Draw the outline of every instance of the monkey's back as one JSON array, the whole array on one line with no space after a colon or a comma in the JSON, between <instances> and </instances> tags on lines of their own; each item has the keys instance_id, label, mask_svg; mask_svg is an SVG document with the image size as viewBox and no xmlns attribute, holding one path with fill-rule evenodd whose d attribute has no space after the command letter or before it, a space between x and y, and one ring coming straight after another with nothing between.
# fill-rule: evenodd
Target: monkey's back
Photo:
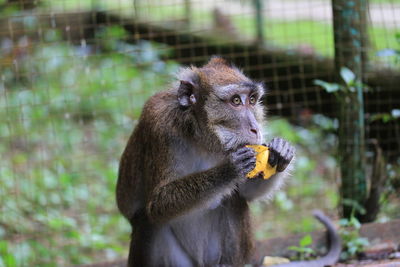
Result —
<instances>
[{"instance_id":1,"label":"monkey's back","mask_svg":"<svg viewBox=\"0 0 400 267\"><path fill-rule=\"evenodd\" d=\"M118 174L116 197L118 207L122 214L130 221L140 209L145 208L145 201L148 191L157 180L158 176L162 175L159 170L163 169L168 162L166 148L162 144L173 133L165 133L166 125L161 124L166 121L166 116L171 116L175 107L167 104L173 99L175 94L173 90L166 90L153 95L145 104L141 115L139 121L129 139L125 149L121 157Z\"/></svg>"}]
</instances>

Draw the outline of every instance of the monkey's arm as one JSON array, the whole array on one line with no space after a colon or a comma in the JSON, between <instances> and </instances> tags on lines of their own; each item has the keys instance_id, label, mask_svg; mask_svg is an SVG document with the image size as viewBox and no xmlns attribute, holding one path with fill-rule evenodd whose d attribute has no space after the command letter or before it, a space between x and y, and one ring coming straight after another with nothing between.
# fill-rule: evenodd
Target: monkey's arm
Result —
<instances>
[{"instance_id":1,"label":"monkey's arm","mask_svg":"<svg viewBox=\"0 0 400 267\"><path fill-rule=\"evenodd\" d=\"M147 201L146 211L150 220L156 223L162 223L188 212L196 208L208 209L216 201L220 200L225 196L233 191L240 179L245 180L244 175L255 167L255 163L254 150L246 148L241 148L232 154L230 159L228 159L221 164L217 166L207 170L191 174L168 182L164 179L160 179L161 183L155 187Z\"/></svg>"},{"instance_id":2,"label":"monkey's arm","mask_svg":"<svg viewBox=\"0 0 400 267\"><path fill-rule=\"evenodd\" d=\"M233 188L232 180L223 179L226 177L236 177L232 167L227 162L221 165L205 171L192 174L172 181L166 184L157 186L153 191L148 201L147 208L147 213L151 221L158 223L162 223L187 212L194 208L202 206L207 206L207 202L216 198L219 196L230 192L230 188Z\"/></svg>"}]
</instances>

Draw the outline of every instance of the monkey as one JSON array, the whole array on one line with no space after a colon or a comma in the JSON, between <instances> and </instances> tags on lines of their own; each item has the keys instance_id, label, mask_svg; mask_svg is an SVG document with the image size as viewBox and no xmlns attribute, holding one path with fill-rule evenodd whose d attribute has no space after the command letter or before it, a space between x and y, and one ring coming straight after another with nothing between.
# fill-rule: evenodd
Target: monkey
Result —
<instances>
[{"instance_id":1,"label":"monkey","mask_svg":"<svg viewBox=\"0 0 400 267\"><path fill-rule=\"evenodd\" d=\"M254 168L256 162L254 150L245 146L264 144L262 129L265 115L262 100L265 90L263 83L251 80L240 70L221 57L214 56L202 67L191 66L181 69L177 75L177 81L165 90L155 94L145 103L140 117L120 159L116 192L117 205L119 210L132 226L132 230L128 261L128 266L166 266L181 267L204 266L242 266L250 261L253 245L249 208L249 203L255 199L269 198L283 185L295 155L295 147L282 138L273 138L267 145L270 151L269 164L277 169L277 173L267 179L260 177L249 179L245 175Z\"/></svg>"}]
</instances>

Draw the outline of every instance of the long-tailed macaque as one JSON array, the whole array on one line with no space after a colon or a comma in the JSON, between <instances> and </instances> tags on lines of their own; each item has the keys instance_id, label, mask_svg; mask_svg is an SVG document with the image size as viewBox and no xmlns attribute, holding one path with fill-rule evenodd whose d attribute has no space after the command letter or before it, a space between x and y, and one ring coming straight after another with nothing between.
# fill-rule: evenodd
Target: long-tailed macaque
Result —
<instances>
[{"instance_id":1,"label":"long-tailed macaque","mask_svg":"<svg viewBox=\"0 0 400 267\"><path fill-rule=\"evenodd\" d=\"M219 57L213 57L207 64L200 68L192 67L182 69L178 75L178 82L169 89L156 94L148 100L143 109L141 116L121 158L117 188L117 202L119 210L129 221L132 226L132 236L128 262L128 266L169 266L173 267L210 266L242 266L250 260L252 249L252 237L248 203L258 198L268 197L282 185L295 152L294 147L282 138L275 138L266 145L270 148L269 164L277 167L277 173L267 180L260 177L249 179L245 175L255 167L255 152L245 144L263 144L262 126L264 122L264 110L260 100L264 93L263 85L248 78L238 69Z\"/></svg>"}]
</instances>

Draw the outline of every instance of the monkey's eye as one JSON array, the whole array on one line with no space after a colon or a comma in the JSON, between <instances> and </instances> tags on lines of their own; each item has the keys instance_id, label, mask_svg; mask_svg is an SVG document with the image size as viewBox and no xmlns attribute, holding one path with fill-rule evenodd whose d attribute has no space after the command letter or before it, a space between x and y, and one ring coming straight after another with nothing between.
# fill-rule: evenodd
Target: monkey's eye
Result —
<instances>
[{"instance_id":1,"label":"monkey's eye","mask_svg":"<svg viewBox=\"0 0 400 267\"><path fill-rule=\"evenodd\" d=\"M234 96L231 100L232 103L236 106L240 105L241 104L241 100L239 96Z\"/></svg>"},{"instance_id":2,"label":"monkey's eye","mask_svg":"<svg viewBox=\"0 0 400 267\"><path fill-rule=\"evenodd\" d=\"M255 96L253 95L254 96L250 96L249 100L250 104L254 105L255 104L257 100Z\"/></svg>"}]
</instances>

